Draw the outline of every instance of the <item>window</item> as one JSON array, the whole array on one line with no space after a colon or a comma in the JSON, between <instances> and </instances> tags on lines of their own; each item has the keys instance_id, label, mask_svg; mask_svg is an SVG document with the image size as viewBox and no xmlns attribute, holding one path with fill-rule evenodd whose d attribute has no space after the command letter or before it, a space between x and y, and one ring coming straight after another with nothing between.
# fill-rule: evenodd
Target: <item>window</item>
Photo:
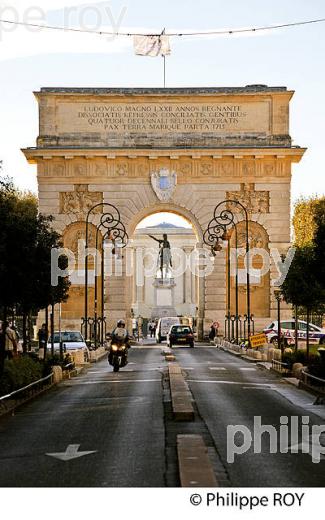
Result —
<instances>
[{"instance_id":1,"label":"window","mask_svg":"<svg viewBox=\"0 0 325 520\"><path fill-rule=\"evenodd\" d=\"M281 328L286 329L294 330L295 329L294 322L292 321L288 321L284 322L281 322Z\"/></svg>"},{"instance_id":2,"label":"window","mask_svg":"<svg viewBox=\"0 0 325 520\"><path fill-rule=\"evenodd\" d=\"M184 326L175 326L172 328L172 332L175 333L181 333L187 334L191 333L191 331L190 327Z\"/></svg>"},{"instance_id":3,"label":"window","mask_svg":"<svg viewBox=\"0 0 325 520\"><path fill-rule=\"evenodd\" d=\"M312 332L318 332L318 330L315 326L311 325L309 325L309 330Z\"/></svg>"},{"instance_id":4,"label":"window","mask_svg":"<svg viewBox=\"0 0 325 520\"><path fill-rule=\"evenodd\" d=\"M81 335L80 332L61 332L61 341L65 343L72 342L82 342L83 340ZM55 332L54 335L54 343L59 343L60 341L60 336L59 332ZM48 341L48 343L51 343L51 336Z\"/></svg>"}]
</instances>

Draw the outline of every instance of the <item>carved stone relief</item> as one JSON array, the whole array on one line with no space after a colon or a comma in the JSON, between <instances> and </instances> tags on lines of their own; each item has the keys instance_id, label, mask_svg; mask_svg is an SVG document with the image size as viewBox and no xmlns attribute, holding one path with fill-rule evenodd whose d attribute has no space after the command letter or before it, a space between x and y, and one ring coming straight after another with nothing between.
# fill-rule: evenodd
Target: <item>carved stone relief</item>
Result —
<instances>
[{"instance_id":1,"label":"carved stone relief","mask_svg":"<svg viewBox=\"0 0 325 520\"><path fill-rule=\"evenodd\" d=\"M86 215L90 208L99 203L103 202L103 194L100 192L88 192L88 185L75 185L75 191L71 192L60 192L60 214L70 214L74 215L80 219L84 219ZM101 213L101 206L94 211L95 212Z\"/></svg>"},{"instance_id":2,"label":"carved stone relief","mask_svg":"<svg viewBox=\"0 0 325 520\"><path fill-rule=\"evenodd\" d=\"M241 191L235 191L227 192L227 199L237 200L239 202L246 208L249 213L269 213L269 191L255 191L255 183L241 183ZM229 203L227 207L235 213L242 213L243 210L235 204Z\"/></svg>"}]
</instances>

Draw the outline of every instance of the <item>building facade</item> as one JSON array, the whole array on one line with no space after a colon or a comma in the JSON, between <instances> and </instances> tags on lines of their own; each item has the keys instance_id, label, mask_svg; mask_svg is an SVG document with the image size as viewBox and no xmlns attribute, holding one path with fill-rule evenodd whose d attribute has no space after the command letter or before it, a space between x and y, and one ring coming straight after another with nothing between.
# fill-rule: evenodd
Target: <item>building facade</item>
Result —
<instances>
[{"instance_id":1,"label":"building facade","mask_svg":"<svg viewBox=\"0 0 325 520\"><path fill-rule=\"evenodd\" d=\"M176 88L156 89L44 88L35 93L39 106L40 127L36 147L23 150L28 161L37 165L40 212L55 216L55 227L63 236L65 246L76 252L78 240L85 237L85 217L90 207L102 203L111 203L117 207L130 238L130 248L134 248L137 240L136 229L142 219L160 211L174 212L188 220L192 226L196 242L189 247L203 248L204 232L213 216L215 205L227 199L239 200L246 208L249 216L249 246L263 248L267 253L275 250L285 255L290 245L290 192L292 164L300 161L305 150L293 145L289 133L289 103L294 93L284 88L254 85L241 88ZM226 253L224 249L214 257L213 272L194 281L188 274L185 283L195 287L195 305L200 330L206 329L216 319L223 324L227 302L227 270ZM105 272L104 308L110 326L119 318L131 319L135 290L134 273L127 272L125 257L120 257L120 274ZM263 325L277 313L272 283L279 276L275 261L271 261L269 273L261 269L261 256L253 259L254 273L251 290L252 302L251 309L257 325ZM82 279L72 285L68 302L62 306L62 319L66 327L78 328L83 314L84 286ZM240 275L239 310L244 315L246 287ZM239 245L244 245L245 233L242 215L237 212ZM91 215L92 237L101 216L99 209ZM234 280L230 278L231 307L233 312ZM90 308L92 308L94 287L89 288Z\"/></svg>"}]
</instances>

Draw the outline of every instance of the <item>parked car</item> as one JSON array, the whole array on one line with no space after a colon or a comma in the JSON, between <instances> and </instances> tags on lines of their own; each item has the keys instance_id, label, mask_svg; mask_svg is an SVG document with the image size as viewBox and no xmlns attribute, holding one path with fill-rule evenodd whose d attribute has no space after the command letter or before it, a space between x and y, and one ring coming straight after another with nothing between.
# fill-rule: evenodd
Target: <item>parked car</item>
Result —
<instances>
[{"instance_id":1,"label":"parked car","mask_svg":"<svg viewBox=\"0 0 325 520\"><path fill-rule=\"evenodd\" d=\"M286 345L290 345L295 343L295 319L281 321L281 335L284 339ZM325 345L325 329L310 323L309 326L309 334L310 344L316 344ZM264 332L266 335L269 343L273 343L277 344L278 336L278 321L273 321L269 326L264 329ZM298 320L298 341L306 341L307 337L307 322L302 320Z\"/></svg>"},{"instance_id":2,"label":"parked car","mask_svg":"<svg viewBox=\"0 0 325 520\"><path fill-rule=\"evenodd\" d=\"M70 353L73 351L77 351L82 350L84 353L84 357L85 361L89 361L89 350L83 337L80 332L76 331L62 331L60 332L54 332L54 352L59 354L60 350L60 339L63 347L63 353ZM51 349L51 335L48 340L47 348L49 352Z\"/></svg>"},{"instance_id":3,"label":"parked car","mask_svg":"<svg viewBox=\"0 0 325 520\"><path fill-rule=\"evenodd\" d=\"M194 335L191 327L187 325L172 325L167 335L167 344L171 349L175 345L189 345L190 347L194 347Z\"/></svg>"}]
</instances>

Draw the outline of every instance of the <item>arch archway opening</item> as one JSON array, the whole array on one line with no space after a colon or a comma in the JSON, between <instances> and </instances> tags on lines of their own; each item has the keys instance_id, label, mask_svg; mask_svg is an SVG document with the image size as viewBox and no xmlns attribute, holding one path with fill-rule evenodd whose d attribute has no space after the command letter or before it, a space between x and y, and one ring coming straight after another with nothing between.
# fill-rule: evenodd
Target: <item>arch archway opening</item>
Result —
<instances>
[{"instance_id":1,"label":"arch archway opening","mask_svg":"<svg viewBox=\"0 0 325 520\"><path fill-rule=\"evenodd\" d=\"M133 322L140 318L143 323L144 335L150 333L148 326L161 317L168 316L184 316L189 317L194 327L197 325L197 319L199 315L199 307L200 281L192 267L191 258L200 238L196 225L191 222L188 217L177 211L165 209L161 211L157 210L143 216L137 223L131 236L134 253L134 259L130 305Z\"/></svg>"}]
</instances>

